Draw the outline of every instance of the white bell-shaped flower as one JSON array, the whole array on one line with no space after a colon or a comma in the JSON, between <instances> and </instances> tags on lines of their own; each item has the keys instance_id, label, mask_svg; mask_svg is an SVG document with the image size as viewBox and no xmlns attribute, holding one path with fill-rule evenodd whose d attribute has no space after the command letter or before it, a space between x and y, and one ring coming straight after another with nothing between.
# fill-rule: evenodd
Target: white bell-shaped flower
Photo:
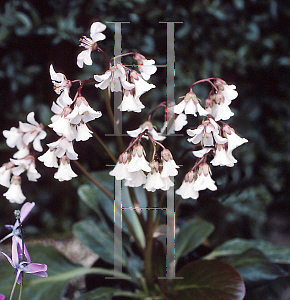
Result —
<instances>
[{"instance_id":1,"label":"white bell-shaped flower","mask_svg":"<svg viewBox=\"0 0 290 300\"><path fill-rule=\"evenodd\" d=\"M70 161L68 157L65 155L60 158L60 164L58 170L54 175L54 178L59 180L60 181L68 181L75 177L77 177L77 174L74 173L70 165Z\"/></svg>"},{"instance_id":2,"label":"white bell-shaped flower","mask_svg":"<svg viewBox=\"0 0 290 300\"><path fill-rule=\"evenodd\" d=\"M161 153L162 165L162 169L161 176L162 178L166 178L170 176L176 176L178 173L177 168L179 168L179 167L175 162L171 153L168 149L164 149Z\"/></svg>"},{"instance_id":3,"label":"white bell-shaped flower","mask_svg":"<svg viewBox=\"0 0 290 300\"><path fill-rule=\"evenodd\" d=\"M157 67L155 66L155 62L153 59L149 60L146 59L142 54L138 53L136 53L133 58L138 61L138 69L140 72L144 80L149 80L151 75L155 73L157 71Z\"/></svg>"},{"instance_id":4,"label":"white bell-shaped flower","mask_svg":"<svg viewBox=\"0 0 290 300\"><path fill-rule=\"evenodd\" d=\"M115 177L117 180L121 180L125 179L129 181L133 179L132 175L133 173L128 171L128 165L130 158L130 154L127 152L123 152L119 157L117 163L112 171L109 172L110 175Z\"/></svg>"},{"instance_id":5,"label":"white bell-shaped flower","mask_svg":"<svg viewBox=\"0 0 290 300\"><path fill-rule=\"evenodd\" d=\"M57 148L49 148L44 154L39 157L38 158L39 161L43 162L46 167L53 167L58 168L58 164L57 160L56 151Z\"/></svg>"},{"instance_id":6,"label":"white bell-shaped flower","mask_svg":"<svg viewBox=\"0 0 290 300\"><path fill-rule=\"evenodd\" d=\"M159 171L159 164L157 161L153 161L149 163L150 169L151 167L151 172L148 173L146 182L144 186L143 186L147 191L154 192L157 190L155 189L162 189L164 186L164 182Z\"/></svg>"},{"instance_id":7,"label":"white bell-shaped flower","mask_svg":"<svg viewBox=\"0 0 290 300\"><path fill-rule=\"evenodd\" d=\"M151 170L149 163L145 158L145 154L143 146L139 144L140 145L135 145L133 149L132 156L131 160L128 165L128 171L131 172L136 172L142 170L146 172L150 172Z\"/></svg>"},{"instance_id":8,"label":"white bell-shaped flower","mask_svg":"<svg viewBox=\"0 0 290 300\"><path fill-rule=\"evenodd\" d=\"M197 144L202 141L202 145L206 147L211 147L215 145L215 143L223 144L227 142L227 139L222 137L220 134L218 124L211 118L208 119L204 121L203 121L201 125L200 125L195 129L194 130L188 129L187 132L188 135L192 136L192 138L188 139L188 142L193 142L191 143Z\"/></svg>"},{"instance_id":9,"label":"white bell-shaped flower","mask_svg":"<svg viewBox=\"0 0 290 300\"><path fill-rule=\"evenodd\" d=\"M21 177L17 175L13 175L12 177L10 186L7 192L3 194L11 203L16 203L21 204L25 201L26 197L23 194L21 187Z\"/></svg>"},{"instance_id":10,"label":"white bell-shaped flower","mask_svg":"<svg viewBox=\"0 0 290 300\"><path fill-rule=\"evenodd\" d=\"M134 130L128 131L127 132L129 136L136 138L138 135L146 130L147 130L150 135L151 135L154 140L159 141L163 141L166 137L159 134L155 129L151 121L146 121L138 128ZM147 138L149 138L143 135L142 137Z\"/></svg>"},{"instance_id":11,"label":"white bell-shaped flower","mask_svg":"<svg viewBox=\"0 0 290 300\"><path fill-rule=\"evenodd\" d=\"M84 123L86 123L95 119L101 117L102 113L100 111L96 111L92 108L89 105L85 98L81 96L79 96L76 100L74 108L71 113L66 116L66 118L71 121L69 122L72 124L78 124L82 121Z\"/></svg>"},{"instance_id":12,"label":"white bell-shaped flower","mask_svg":"<svg viewBox=\"0 0 290 300\"><path fill-rule=\"evenodd\" d=\"M141 103L142 102L138 99L135 99L134 94L134 90L124 90L123 98L121 103L118 107L119 110L122 111L128 111L128 112L132 111L137 112L141 112L142 109L146 107Z\"/></svg>"},{"instance_id":13,"label":"white bell-shaped flower","mask_svg":"<svg viewBox=\"0 0 290 300\"><path fill-rule=\"evenodd\" d=\"M197 199L199 196L199 192L194 189L195 181L197 176L196 172L190 171L185 176L181 186L176 190L176 194L180 195L183 199L189 199L187 198Z\"/></svg>"},{"instance_id":14,"label":"white bell-shaped flower","mask_svg":"<svg viewBox=\"0 0 290 300\"><path fill-rule=\"evenodd\" d=\"M197 191L208 189L212 190L213 191L217 190L217 188L214 181L211 177L211 172L208 164L203 164L199 166L199 169L197 174L197 178L194 185L194 190Z\"/></svg>"},{"instance_id":15,"label":"white bell-shaped flower","mask_svg":"<svg viewBox=\"0 0 290 300\"><path fill-rule=\"evenodd\" d=\"M181 114L184 110L185 114L191 114L195 116L197 116L197 112L200 116L205 116L209 113L200 105L200 100L196 95L196 94L191 91L187 93L182 101L178 104L174 106L174 113L179 114Z\"/></svg>"},{"instance_id":16,"label":"white bell-shaped flower","mask_svg":"<svg viewBox=\"0 0 290 300\"><path fill-rule=\"evenodd\" d=\"M242 138L236 134L233 128L226 124L223 128L223 131L226 138L228 142L228 152L232 152L234 149L243 144L249 141L245 138Z\"/></svg>"},{"instance_id":17,"label":"white bell-shaped flower","mask_svg":"<svg viewBox=\"0 0 290 300\"><path fill-rule=\"evenodd\" d=\"M0 169L0 184L8 188L10 187L10 181L12 173L12 169L14 166L15 165L11 162L10 162L3 164Z\"/></svg>"},{"instance_id":18,"label":"white bell-shaped flower","mask_svg":"<svg viewBox=\"0 0 290 300\"><path fill-rule=\"evenodd\" d=\"M226 146L227 148L227 144L222 145L218 144L216 146L215 156L211 162L212 165L215 166L224 166L233 167L234 165L237 161L232 155L232 152L228 152Z\"/></svg>"},{"instance_id":19,"label":"white bell-shaped flower","mask_svg":"<svg viewBox=\"0 0 290 300\"><path fill-rule=\"evenodd\" d=\"M146 183L146 176L142 170L138 170L140 171L135 171L131 173L132 178L128 180L127 178L125 181L125 186L133 187L137 187L141 186L141 185Z\"/></svg>"}]
</instances>

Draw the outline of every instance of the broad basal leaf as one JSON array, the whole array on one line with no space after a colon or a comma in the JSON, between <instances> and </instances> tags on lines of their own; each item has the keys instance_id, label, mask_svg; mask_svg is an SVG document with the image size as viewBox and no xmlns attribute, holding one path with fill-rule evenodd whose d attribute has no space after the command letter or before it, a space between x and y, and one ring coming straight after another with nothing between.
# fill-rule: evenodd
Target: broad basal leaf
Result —
<instances>
[{"instance_id":1,"label":"broad basal leaf","mask_svg":"<svg viewBox=\"0 0 290 300\"><path fill-rule=\"evenodd\" d=\"M258 284L263 283L266 281L273 280L279 277L286 276L290 275L279 265L270 262L268 258L260 251L256 249L250 249L245 252L241 254L228 257L222 260L233 266L240 274L245 282L249 284Z\"/></svg>"},{"instance_id":2,"label":"broad basal leaf","mask_svg":"<svg viewBox=\"0 0 290 300\"><path fill-rule=\"evenodd\" d=\"M239 273L231 266L223 262L216 260L198 260L185 265L176 275L177 278L183 277L183 279L173 279L173 290L168 297L171 300L181 299L185 300L242 300L245 295L245 288L244 283Z\"/></svg>"},{"instance_id":3,"label":"broad basal leaf","mask_svg":"<svg viewBox=\"0 0 290 300\"><path fill-rule=\"evenodd\" d=\"M268 242L260 240L252 240L238 239L238 238L226 242L218 247L207 256L208 259L224 256L229 256L243 253L247 250L253 248L257 249L263 252L268 258L271 262L283 264L283 263L288 264L290 263L290 248L276 246Z\"/></svg>"},{"instance_id":4,"label":"broad basal leaf","mask_svg":"<svg viewBox=\"0 0 290 300\"><path fill-rule=\"evenodd\" d=\"M107 226L107 228L101 228L98 224L91 220L85 220L74 224L73 229L73 233L80 241L91 249L101 257L101 258L109 263L114 264L114 259L118 259L119 263L125 266L126 264L126 258L125 260L126 255L123 250L121 254L114 250L114 236Z\"/></svg>"}]
</instances>

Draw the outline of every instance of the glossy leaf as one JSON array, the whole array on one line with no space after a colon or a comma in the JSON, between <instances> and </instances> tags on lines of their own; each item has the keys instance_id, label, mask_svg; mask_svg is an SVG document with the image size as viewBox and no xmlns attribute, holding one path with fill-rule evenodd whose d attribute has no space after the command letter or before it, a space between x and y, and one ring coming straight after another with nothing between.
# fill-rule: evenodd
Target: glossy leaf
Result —
<instances>
[{"instance_id":1,"label":"glossy leaf","mask_svg":"<svg viewBox=\"0 0 290 300\"><path fill-rule=\"evenodd\" d=\"M192 251L202 244L203 241L212 233L214 229L214 225L204 220L194 219L187 222L181 226L180 231L177 235L175 244L176 257L177 261L180 256L185 255Z\"/></svg>"},{"instance_id":2,"label":"glossy leaf","mask_svg":"<svg viewBox=\"0 0 290 300\"><path fill-rule=\"evenodd\" d=\"M124 258L120 257L118 252L114 253L114 237L113 232L108 228L110 227L103 228L98 224L91 220L84 220L86 221L81 221L73 225L73 233L83 244L87 246L100 256L104 260L109 263L114 264L114 259L118 258L119 264L120 262L125 266L126 264L126 258L125 260L126 255L123 250L122 255Z\"/></svg>"},{"instance_id":3,"label":"glossy leaf","mask_svg":"<svg viewBox=\"0 0 290 300\"><path fill-rule=\"evenodd\" d=\"M182 299L191 300L242 300L245 295L245 288L244 283L239 273L231 266L223 262L216 260L198 260L185 265L176 275L177 278L183 277L183 279L177 279L173 280L173 290L168 297L171 300Z\"/></svg>"},{"instance_id":4,"label":"glossy leaf","mask_svg":"<svg viewBox=\"0 0 290 300\"><path fill-rule=\"evenodd\" d=\"M245 252L241 254L228 257L222 260L233 266L240 274L245 282L248 283L255 282L255 284L275 279L281 277L289 275L280 265L272 263L269 260L262 252L256 249L250 249Z\"/></svg>"},{"instance_id":5,"label":"glossy leaf","mask_svg":"<svg viewBox=\"0 0 290 300\"><path fill-rule=\"evenodd\" d=\"M207 257L208 259L224 256L228 256L240 254L244 252L249 249L254 248L259 250L263 252L271 262L283 264L283 263L288 264L290 263L290 248L276 246L268 242L260 240L252 240L238 239L238 238L226 242L212 251Z\"/></svg>"}]
</instances>

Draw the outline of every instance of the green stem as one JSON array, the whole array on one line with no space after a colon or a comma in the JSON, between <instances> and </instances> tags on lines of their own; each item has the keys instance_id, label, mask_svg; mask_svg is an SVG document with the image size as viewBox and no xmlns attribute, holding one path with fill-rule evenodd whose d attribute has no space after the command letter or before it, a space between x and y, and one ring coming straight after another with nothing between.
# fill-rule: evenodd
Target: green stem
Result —
<instances>
[{"instance_id":1,"label":"green stem","mask_svg":"<svg viewBox=\"0 0 290 300\"><path fill-rule=\"evenodd\" d=\"M153 232L155 232L159 224L161 213L164 211L160 209L158 209L157 212L155 221L153 227ZM161 196L158 204L158 207L161 208L164 206L164 201L166 193L166 191L164 191Z\"/></svg>"},{"instance_id":2,"label":"green stem","mask_svg":"<svg viewBox=\"0 0 290 300\"><path fill-rule=\"evenodd\" d=\"M148 288L148 289L152 291L154 286L154 280L152 272L152 255L153 235L153 209L148 209L147 211L146 236L145 260L145 276ZM153 202L153 193L149 192L147 192L148 205L147 206L148 208L152 208L154 203Z\"/></svg>"},{"instance_id":3,"label":"green stem","mask_svg":"<svg viewBox=\"0 0 290 300\"><path fill-rule=\"evenodd\" d=\"M93 132L93 135L106 151L110 157L113 161L115 163L117 163L117 159L115 157L112 153L107 146L99 136L92 128L89 124L87 124L88 128Z\"/></svg>"},{"instance_id":4,"label":"green stem","mask_svg":"<svg viewBox=\"0 0 290 300\"><path fill-rule=\"evenodd\" d=\"M74 162L84 174L85 175L87 176L89 180L93 183L105 193L113 203L114 205L115 201L114 196L97 180L77 161L74 160ZM126 214L124 212L122 215L127 226L137 245L138 248L142 253L143 249L142 245L132 226ZM117 205L119 210L121 210L121 208L116 202L116 206Z\"/></svg>"},{"instance_id":5,"label":"green stem","mask_svg":"<svg viewBox=\"0 0 290 300\"><path fill-rule=\"evenodd\" d=\"M104 89L106 107L108 112L108 114L114 129L116 130L116 136L119 149L119 150L121 153L124 152L125 148L121 134L115 120L114 116L110 102L110 93L109 86L105 91Z\"/></svg>"},{"instance_id":6,"label":"green stem","mask_svg":"<svg viewBox=\"0 0 290 300\"><path fill-rule=\"evenodd\" d=\"M18 300L21 300L22 295L23 283L23 273L22 275L21 282L19 295Z\"/></svg>"},{"instance_id":7,"label":"green stem","mask_svg":"<svg viewBox=\"0 0 290 300\"><path fill-rule=\"evenodd\" d=\"M128 187L129 192L131 199L133 207L140 207L140 206L137 200L134 188L130 187ZM142 210L140 210L140 214L136 208L135 211L135 212L138 218L144 232L145 232L146 224L144 217L142 213Z\"/></svg>"}]
</instances>

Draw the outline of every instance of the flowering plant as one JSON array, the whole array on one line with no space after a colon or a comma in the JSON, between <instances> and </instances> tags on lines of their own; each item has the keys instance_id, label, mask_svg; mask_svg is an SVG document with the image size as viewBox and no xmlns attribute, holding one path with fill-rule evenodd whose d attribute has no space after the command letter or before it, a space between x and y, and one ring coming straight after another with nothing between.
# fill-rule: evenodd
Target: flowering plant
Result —
<instances>
[{"instance_id":1,"label":"flowering plant","mask_svg":"<svg viewBox=\"0 0 290 300\"><path fill-rule=\"evenodd\" d=\"M84 50L77 55L77 66L93 65L92 52L96 51L105 57L106 67L103 74L96 74L88 79L69 80L51 64L49 70L54 90L58 96L50 108L54 114L48 127L55 133L55 141L48 143L46 152L37 158L47 167L57 169L53 177L60 181L68 181L78 176L71 166L72 161L103 194L102 199L97 199L95 187L88 183L79 187L79 195L97 214L97 221L85 220L74 225L73 232L83 243L93 249L112 269L97 267L93 268L69 267L64 273L60 271L41 283L35 281L39 285L65 278L64 283L70 278L87 274L102 276L111 284L110 288L94 285L94 289L81 299L108 298L122 296L129 298L145 299L211 299L240 300L245 296L245 285L241 276L229 263L214 259L220 255L214 253L183 263L183 259L202 245L215 229L208 221L192 219L176 230L174 217L183 199L195 201L204 190L216 191L218 186L212 177L212 166L234 167L237 161L232 152L248 140L240 137L231 126L224 122L234 115L229 105L238 95L235 85L229 85L220 78L207 78L192 83L180 102L172 105L170 101L160 103L149 113L148 118L124 136L120 129L121 120L115 117L110 100L114 99L114 107L121 112L136 113L136 121L145 106L141 101L143 95L157 87L148 81L158 71L154 60L146 58L138 52L121 53L110 60L97 42L105 40L106 25L96 21L90 28L90 38L84 37L79 40ZM19 149L8 162L4 163L0 170L0 184L8 188L4 195L10 202L22 204L26 198L21 189L21 176L26 170L29 181L37 181L41 176L36 169L36 156L31 150L42 152L41 142L46 136L45 126L37 122L32 111L27 117L28 123L19 122L19 127L3 131L8 147ZM6 226L13 231L2 240L12 236L12 259L2 252L17 271L15 282L20 283L23 272L43 277L47 276L45 264L32 264L20 231L22 222L34 205L28 202L23 205L15 225ZM115 164L103 173L92 174L78 162L79 156L74 147L76 143L86 141L94 136ZM182 166L182 159L178 160L170 149L170 136L183 129L193 117L203 118L197 128L187 130L189 146L184 152L192 152L192 167ZM90 121L101 122L106 116L110 117L119 151L117 158L90 125ZM83 88L93 82L96 89L103 90L107 112L95 110L95 106L84 97ZM194 92L194 86L207 83L210 88L208 97L202 102ZM159 128L153 122L155 111L164 109L164 125ZM180 186L175 189L175 177L184 171L185 175ZM136 64L129 66L122 63L121 58L132 56ZM114 284L112 279L120 279L121 285ZM117 95L121 95L121 100L117 103ZM71 91L77 86L75 94Z\"/></svg>"}]
</instances>

